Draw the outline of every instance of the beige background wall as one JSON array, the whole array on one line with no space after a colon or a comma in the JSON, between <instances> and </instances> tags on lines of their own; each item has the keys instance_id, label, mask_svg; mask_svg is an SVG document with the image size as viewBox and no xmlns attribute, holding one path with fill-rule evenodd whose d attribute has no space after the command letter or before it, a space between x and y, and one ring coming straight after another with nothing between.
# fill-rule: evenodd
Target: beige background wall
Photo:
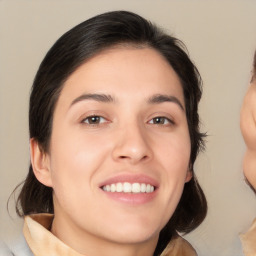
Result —
<instances>
[{"instance_id":1,"label":"beige background wall","mask_svg":"<svg viewBox=\"0 0 256 256\"><path fill-rule=\"evenodd\" d=\"M39 64L48 49L61 34L80 22L96 14L109 10L124 9L134 11L155 22L184 41L204 80L204 94L200 108L202 123L202 130L209 133L206 152L200 156L197 162L197 175L205 191L209 204L209 214L203 225L187 237L196 248L200 256L242 256L238 237L238 233L247 229L256 214L256 200L253 194L244 182L242 172L242 158L244 150L244 146L239 129L239 109L250 78L250 72L253 53L256 46L256 1L243 0L229 1L181 0L135 1L65 0L26 0L0 0L0 192L0 237L9 238L18 233L21 227L21 221L16 218L13 208L13 199L10 203L10 213L13 219L10 218L6 210L6 201L14 188L26 175L29 162L27 113L29 92L32 81Z\"/></svg>"}]
</instances>

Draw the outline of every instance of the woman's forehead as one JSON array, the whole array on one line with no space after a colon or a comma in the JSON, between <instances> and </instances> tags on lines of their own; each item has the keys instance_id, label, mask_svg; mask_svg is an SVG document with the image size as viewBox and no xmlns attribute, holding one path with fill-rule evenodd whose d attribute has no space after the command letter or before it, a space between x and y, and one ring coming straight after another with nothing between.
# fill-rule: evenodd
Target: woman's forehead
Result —
<instances>
[{"instance_id":1,"label":"woman's forehead","mask_svg":"<svg viewBox=\"0 0 256 256\"><path fill-rule=\"evenodd\" d=\"M105 94L120 95L130 93L138 94L139 91L144 91L144 94L157 94L155 93L168 94L173 93L183 97L183 92L179 77L162 55L155 50L150 48L112 48L98 54L83 64L69 77L65 83L60 96L66 95L72 97L78 97L78 94L99 93L103 92Z\"/></svg>"}]
</instances>

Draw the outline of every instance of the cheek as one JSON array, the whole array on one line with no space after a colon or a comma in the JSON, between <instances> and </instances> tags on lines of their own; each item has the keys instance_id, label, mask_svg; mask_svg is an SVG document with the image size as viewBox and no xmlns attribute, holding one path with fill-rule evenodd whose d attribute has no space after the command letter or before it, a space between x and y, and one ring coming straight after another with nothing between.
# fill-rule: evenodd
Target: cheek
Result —
<instances>
[{"instance_id":1,"label":"cheek","mask_svg":"<svg viewBox=\"0 0 256 256\"><path fill-rule=\"evenodd\" d=\"M241 125L241 129L243 137L247 147L251 150L255 150L256 152L256 125L254 121L250 120L251 121L245 122L242 124Z\"/></svg>"},{"instance_id":2,"label":"cheek","mask_svg":"<svg viewBox=\"0 0 256 256\"><path fill-rule=\"evenodd\" d=\"M186 130L166 141L165 145L162 152L161 161L164 165L166 172L168 181L170 188L175 189L182 192L183 187L189 170L189 166L191 150L191 146L189 134L187 130Z\"/></svg>"},{"instance_id":3,"label":"cheek","mask_svg":"<svg viewBox=\"0 0 256 256\"><path fill-rule=\"evenodd\" d=\"M158 153L159 164L161 165L161 169L166 171L162 173L164 181L161 188L161 197L163 208L162 223L163 227L168 221L173 214L177 206L179 201L182 194L188 171L190 156L190 139L188 133L184 132L182 136L174 136L165 141L161 149Z\"/></svg>"},{"instance_id":4,"label":"cheek","mask_svg":"<svg viewBox=\"0 0 256 256\"><path fill-rule=\"evenodd\" d=\"M189 163L191 150L191 146L190 139L188 131L185 128L184 130L172 136L166 138L162 141L161 152L159 152L159 158L161 158L161 162L165 164L167 169L168 168L171 170L179 172L183 169L186 173Z\"/></svg>"},{"instance_id":5,"label":"cheek","mask_svg":"<svg viewBox=\"0 0 256 256\"><path fill-rule=\"evenodd\" d=\"M244 104L241 111L240 120L240 126L243 137L246 144L248 148L252 150L256 150L256 121L254 116L254 112L251 105L248 105L244 103Z\"/></svg>"},{"instance_id":6,"label":"cheek","mask_svg":"<svg viewBox=\"0 0 256 256\"><path fill-rule=\"evenodd\" d=\"M73 188L76 190L80 189L82 193L88 186L92 181L92 177L99 168L108 153L108 143L104 143L104 141L94 138L89 138L84 136L76 137L69 133L69 136L56 136L52 138L52 148L50 156L51 160L51 170L52 176L53 186L55 190L61 189L65 189L65 187ZM87 184L85 187L85 182Z\"/></svg>"}]
</instances>

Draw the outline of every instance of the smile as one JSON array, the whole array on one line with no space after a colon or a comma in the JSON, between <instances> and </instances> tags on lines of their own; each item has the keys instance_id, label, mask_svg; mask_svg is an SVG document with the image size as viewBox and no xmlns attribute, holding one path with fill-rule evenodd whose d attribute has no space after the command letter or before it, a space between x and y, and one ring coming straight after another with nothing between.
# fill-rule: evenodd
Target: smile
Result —
<instances>
[{"instance_id":1,"label":"smile","mask_svg":"<svg viewBox=\"0 0 256 256\"><path fill-rule=\"evenodd\" d=\"M112 192L112 193L116 192L123 193L150 193L154 192L155 188L155 187L149 184L143 183L136 183L122 182L124 183L118 182L120 183L117 183L106 185L103 186L102 189L107 192Z\"/></svg>"}]
</instances>

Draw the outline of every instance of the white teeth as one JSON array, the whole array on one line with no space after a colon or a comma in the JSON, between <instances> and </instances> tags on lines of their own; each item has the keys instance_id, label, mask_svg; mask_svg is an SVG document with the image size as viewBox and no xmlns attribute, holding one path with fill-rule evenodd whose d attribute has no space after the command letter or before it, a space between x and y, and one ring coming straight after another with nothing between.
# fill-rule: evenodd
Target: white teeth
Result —
<instances>
[{"instance_id":1,"label":"white teeth","mask_svg":"<svg viewBox=\"0 0 256 256\"><path fill-rule=\"evenodd\" d=\"M126 182L124 183L123 184L123 191L120 192L130 193L132 190L132 185L130 183Z\"/></svg>"},{"instance_id":2,"label":"white teeth","mask_svg":"<svg viewBox=\"0 0 256 256\"><path fill-rule=\"evenodd\" d=\"M111 190L111 192L115 192L116 190L116 185L115 184L111 184L111 188L110 186Z\"/></svg>"},{"instance_id":3,"label":"white teeth","mask_svg":"<svg viewBox=\"0 0 256 256\"><path fill-rule=\"evenodd\" d=\"M116 186L116 191L118 192L122 192L123 188L123 187L122 183L117 183Z\"/></svg>"},{"instance_id":4,"label":"white teeth","mask_svg":"<svg viewBox=\"0 0 256 256\"><path fill-rule=\"evenodd\" d=\"M140 193L141 192L140 188L140 184L138 183L133 183L132 186L132 192L135 193Z\"/></svg>"},{"instance_id":5,"label":"white teeth","mask_svg":"<svg viewBox=\"0 0 256 256\"><path fill-rule=\"evenodd\" d=\"M142 183L144 184L141 184L141 192L145 193L146 191L146 184Z\"/></svg>"},{"instance_id":6,"label":"white teeth","mask_svg":"<svg viewBox=\"0 0 256 256\"><path fill-rule=\"evenodd\" d=\"M127 182L121 183L120 182L115 184L106 185L102 187L103 190L109 192L115 192L132 193L152 193L155 189L153 185L142 183L131 183Z\"/></svg>"}]
</instances>

